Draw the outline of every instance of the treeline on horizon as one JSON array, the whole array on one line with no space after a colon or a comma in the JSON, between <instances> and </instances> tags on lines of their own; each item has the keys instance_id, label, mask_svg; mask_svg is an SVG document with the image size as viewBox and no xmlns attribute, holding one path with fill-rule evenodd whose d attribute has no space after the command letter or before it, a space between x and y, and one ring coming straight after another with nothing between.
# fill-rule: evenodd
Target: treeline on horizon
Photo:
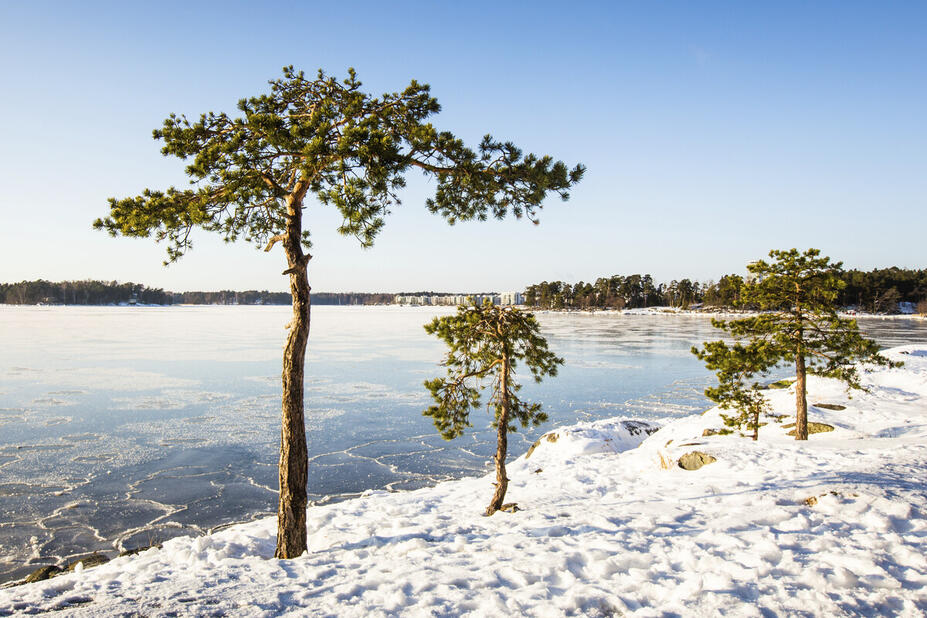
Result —
<instances>
[{"instance_id":1,"label":"treeline on horizon","mask_svg":"<svg viewBox=\"0 0 927 618\"><path fill-rule=\"evenodd\" d=\"M85 280L79 281L51 282L44 279L14 283L0 283L0 304L25 305L47 304L82 305L112 305L132 303L158 305L187 304L252 305L292 305L291 293L250 290L246 291L210 291L172 292L131 282ZM388 304L393 302L395 295L386 293L331 293L321 292L312 294L312 303L322 305L347 305Z\"/></svg>"},{"instance_id":2,"label":"treeline on horizon","mask_svg":"<svg viewBox=\"0 0 927 618\"><path fill-rule=\"evenodd\" d=\"M573 284L561 281L543 282L528 286L525 291L525 305L541 309L627 309L660 306L687 308L698 305L723 309L736 307L745 278L735 274L725 275L717 281L700 282L687 279L673 280L669 283L655 283L650 274L598 278L594 283L580 282ZM0 284L0 304L24 305L47 304L88 305L113 305L132 302L155 305L189 304L248 305L291 305L290 292L250 291L206 291L174 292L130 282L88 280L56 282L36 280ZM844 287L839 301L842 306L875 313L896 313L901 301L927 307L927 269L914 270L892 267L870 271L850 270L843 272ZM393 304L394 293L320 293L312 293L312 303L320 305L358 305ZM438 292L399 292L414 295L446 295Z\"/></svg>"},{"instance_id":3,"label":"treeline on horizon","mask_svg":"<svg viewBox=\"0 0 927 618\"><path fill-rule=\"evenodd\" d=\"M656 284L650 274L625 276L600 277L593 283L581 281L573 284L561 281L545 282L527 286L525 293L525 305L541 309L626 309L664 306L687 308L698 305L723 309L737 307L744 279L741 275L732 274L723 276L717 281L700 282L686 279ZM846 285L838 299L841 306L874 313L899 313L899 303L908 302L914 304L920 312L927 303L927 269L914 270L891 267L869 271L851 270L843 271L842 278Z\"/></svg>"}]
</instances>

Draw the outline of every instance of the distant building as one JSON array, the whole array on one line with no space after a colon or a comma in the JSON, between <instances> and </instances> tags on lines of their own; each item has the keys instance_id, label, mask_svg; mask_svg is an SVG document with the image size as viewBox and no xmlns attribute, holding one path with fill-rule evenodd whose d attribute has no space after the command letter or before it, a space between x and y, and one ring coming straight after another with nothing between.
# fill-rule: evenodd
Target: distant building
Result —
<instances>
[{"instance_id":1,"label":"distant building","mask_svg":"<svg viewBox=\"0 0 927 618\"><path fill-rule=\"evenodd\" d=\"M425 296L427 295L394 295L394 304L409 306L459 306L474 302L481 305L486 299L496 305L520 305L524 303L523 295L518 292L507 292L499 294L448 294Z\"/></svg>"},{"instance_id":2,"label":"distant building","mask_svg":"<svg viewBox=\"0 0 927 618\"><path fill-rule=\"evenodd\" d=\"M421 295L396 295L394 299L394 304L416 306L436 304L431 301L436 297Z\"/></svg>"}]
</instances>

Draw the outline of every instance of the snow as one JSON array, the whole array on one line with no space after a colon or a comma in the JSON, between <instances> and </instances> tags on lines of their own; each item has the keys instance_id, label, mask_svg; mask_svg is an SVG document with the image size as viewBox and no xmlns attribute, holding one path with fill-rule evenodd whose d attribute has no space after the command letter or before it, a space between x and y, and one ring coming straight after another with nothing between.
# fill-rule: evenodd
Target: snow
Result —
<instances>
[{"instance_id":1,"label":"snow","mask_svg":"<svg viewBox=\"0 0 927 618\"><path fill-rule=\"evenodd\" d=\"M152 550L42 582L0 590L0 615L62 610L68 616L130 615L137 612L150 616L196 615L273 616L282 614L356 616L632 615L636 616L923 615L927 612L927 493L922 479L927 457L927 345L896 347L885 354L907 364L901 369L866 368L862 378L869 392L848 394L839 383L809 378L809 420L834 426L834 431L814 434L804 443L785 435L790 418L766 419L758 443L735 434L703 436L704 430L722 428L718 409L669 422L650 436L640 426L616 419L552 429L529 455L510 462L508 502L516 502L520 510L481 516L491 494L491 476L453 481L410 492L369 492L354 500L309 508L310 551L289 562L273 559L276 525L273 518L236 525L206 536L175 538ZM682 470L674 462L692 449L708 453L718 460L695 471ZM794 392L787 389L767 391L775 414L793 416ZM820 408L817 403L845 406L843 410Z\"/></svg>"}]
</instances>

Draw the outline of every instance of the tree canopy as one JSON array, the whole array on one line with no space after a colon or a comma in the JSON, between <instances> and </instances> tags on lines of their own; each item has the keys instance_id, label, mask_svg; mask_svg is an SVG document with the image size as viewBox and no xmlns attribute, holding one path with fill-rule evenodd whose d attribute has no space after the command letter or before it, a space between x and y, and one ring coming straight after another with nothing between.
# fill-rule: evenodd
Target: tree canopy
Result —
<instances>
[{"instance_id":1,"label":"tree canopy","mask_svg":"<svg viewBox=\"0 0 927 618\"><path fill-rule=\"evenodd\" d=\"M424 328L447 344L448 351L442 364L447 368L447 377L426 381L425 385L436 402L424 411L424 415L432 417L441 435L447 440L459 437L469 425L469 412L480 407L481 380L489 379L491 395L487 405L494 413L493 427L501 419L503 395L507 397L509 406L508 431L517 431L516 422L523 427L536 426L548 420L539 403L528 403L516 396L521 386L511 381L519 362L524 362L536 383L548 376L556 376L558 367L564 361L551 352L534 316L513 307L496 306L487 300L483 304L458 307L456 314L435 319ZM503 388L502 379L508 377L508 393ZM507 374L501 371L506 364Z\"/></svg>"},{"instance_id":2,"label":"tree canopy","mask_svg":"<svg viewBox=\"0 0 927 618\"><path fill-rule=\"evenodd\" d=\"M550 191L567 200L569 188L581 179L585 168L580 164L571 169L549 156L525 155L515 145L486 135L474 151L448 131L438 131L425 119L441 110L428 85L412 81L403 91L375 96L363 92L353 68L341 82L320 70L315 80L286 66L282 78L270 82L270 93L238 101L239 117L209 111L194 122L172 113L152 135L163 142L162 153L190 161L186 168L191 187L184 189L146 190L136 197L110 200L110 216L96 220L94 227L127 236L149 237L168 242L168 261L174 261L192 246L190 234L195 226L221 234L228 241L242 239L264 245L286 232L285 200L313 195L320 203L336 207L343 218L338 233L356 237L363 247L372 245L392 207L400 203L398 192L405 184L405 174L413 167L437 179L435 195L427 200L427 208L452 222L512 215L537 221L537 212ZM308 230L299 238L306 249L311 247Z\"/></svg>"},{"instance_id":3,"label":"tree canopy","mask_svg":"<svg viewBox=\"0 0 927 618\"><path fill-rule=\"evenodd\" d=\"M718 403L721 409L734 411L730 414L721 414L722 418L727 426L735 429L745 428L751 431L754 440L758 439L761 414L769 410L769 405L763 393L764 388L755 378L766 375L770 367L775 364L774 353L768 342L761 340L752 340L746 343L737 342L731 345L723 341L706 342L703 349L692 347L692 352L701 360L705 362L708 369L716 372L719 385L705 389L705 395L712 401Z\"/></svg>"}]
</instances>

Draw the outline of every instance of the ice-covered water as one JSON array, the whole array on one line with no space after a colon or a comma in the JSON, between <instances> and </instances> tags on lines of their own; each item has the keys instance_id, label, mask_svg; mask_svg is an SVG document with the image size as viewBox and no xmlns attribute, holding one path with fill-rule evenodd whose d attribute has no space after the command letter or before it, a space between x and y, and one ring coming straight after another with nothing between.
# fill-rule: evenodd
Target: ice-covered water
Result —
<instances>
[{"instance_id":1,"label":"ice-covered water","mask_svg":"<svg viewBox=\"0 0 927 618\"><path fill-rule=\"evenodd\" d=\"M41 564L97 550L127 549L267 514L275 510L276 466L279 431L279 373L288 307L0 307L0 582L19 576ZM424 333L421 325L449 308L314 307L306 385L311 499L318 501L337 499L375 488L408 489L486 470L495 439L484 413L473 416L474 430L454 442L444 442L421 412L429 403L421 381L440 374L441 344ZM691 345L718 336L704 316L540 314L540 319L554 350L568 361L558 377L540 385L526 385L524 394L544 402L553 425L617 415L653 418L683 415L706 406L701 392L713 379L689 352ZM927 340L927 323L907 320L863 320L862 327L886 345ZM519 455L543 429L518 433L510 442L510 455Z\"/></svg>"}]
</instances>

